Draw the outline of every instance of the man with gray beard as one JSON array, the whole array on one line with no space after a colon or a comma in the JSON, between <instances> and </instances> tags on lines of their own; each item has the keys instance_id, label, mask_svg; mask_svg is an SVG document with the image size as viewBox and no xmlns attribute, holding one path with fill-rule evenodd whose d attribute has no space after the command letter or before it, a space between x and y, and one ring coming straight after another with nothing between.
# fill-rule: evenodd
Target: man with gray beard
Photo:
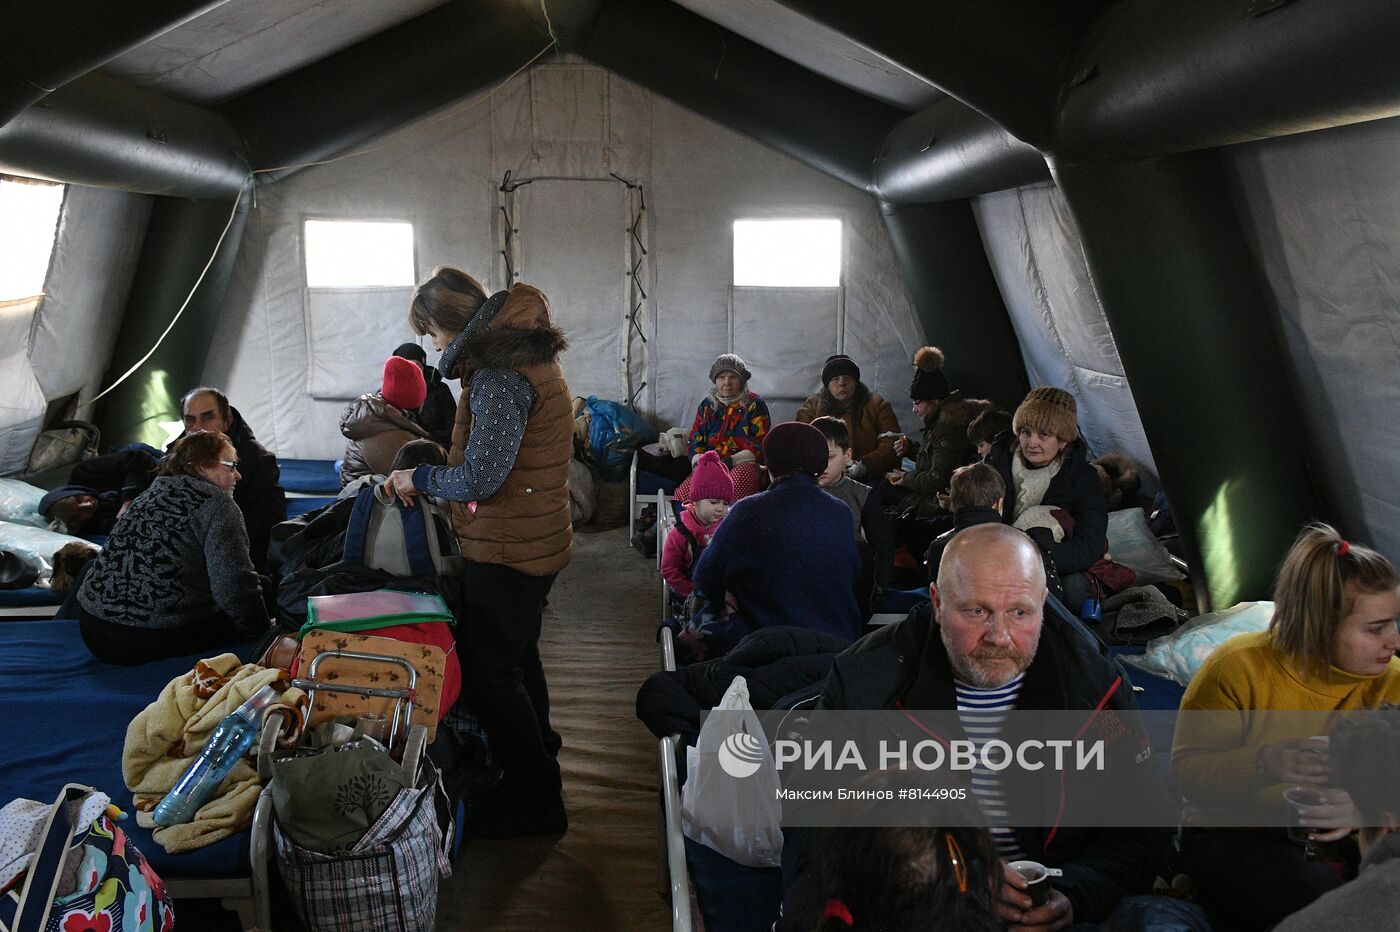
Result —
<instances>
[{"instance_id":1,"label":"man with gray beard","mask_svg":"<svg viewBox=\"0 0 1400 932\"><path fill-rule=\"evenodd\" d=\"M1026 534L1002 523L969 527L950 540L931 590L932 602L914 610L906 619L868 635L837 657L816 708L836 710L897 710L914 720L919 709L954 712L963 734L943 738L971 740L978 748L998 735L1011 710L1083 710L1135 720L1136 704L1131 685L1097 639L1054 598L1047 599L1044 568L1039 550ZM1058 930L1106 921L1113 930L1197 928L1195 906L1145 896L1168 849L1170 830L1137 828L1085 828L1061 824L1018 827L1016 813L1033 796L1039 801L1055 777L991 773L980 765L969 773L969 787L982 805L1003 863L1028 858L1060 870L1046 904L1033 908L1021 874L1006 867L999 894L1001 916L1011 930ZM1144 735L1128 726L1123 742L1108 751L1135 780L1156 781ZM1062 796L1062 810L1093 803ZM1060 784L1060 794L1082 792L1083 783Z\"/></svg>"}]
</instances>

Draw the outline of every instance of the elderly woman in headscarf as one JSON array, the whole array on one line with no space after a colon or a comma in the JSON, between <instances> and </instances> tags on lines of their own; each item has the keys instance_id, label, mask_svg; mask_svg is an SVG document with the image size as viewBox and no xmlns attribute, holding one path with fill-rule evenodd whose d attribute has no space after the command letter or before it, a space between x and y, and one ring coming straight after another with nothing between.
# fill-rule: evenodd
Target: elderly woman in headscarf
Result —
<instances>
[{"instance_id":1,"label":"elderly woman in headscarf","mask_svg":"<svg viewBox=\"0 0 1400 932\"><path fill-rule=\"evenodd\" d=\"M764 439L770 427L770 415L766 403L757 393L747 390L751 374L742 359L734 354L720 354L713 363L709 373L712 389L699 404L688 438L692 466L705 451L715 450L729 469L733 480L735 501L760 490ZM677 490L677 497L684 501L689 501L689 478Z\"/></svg>"},{"instance_id":2,"label":"elderly woman in headscarf","mask_svg":"<svg viewBox=\"0 0 1400 932\"><path fill-rule=\"evenodd\" d=\"M890 403L867 387L860 379L860 369L848 355L836 354L827 358L823 366L821 392L809 397L794 417L797 421L809 423L819 416L833 416L845 421L852 443L852 463L848 470L848 476L870 484L875 483L899 463L894 447L895 438L901 435L898 420Z\"/></svg>"}]
</instances>

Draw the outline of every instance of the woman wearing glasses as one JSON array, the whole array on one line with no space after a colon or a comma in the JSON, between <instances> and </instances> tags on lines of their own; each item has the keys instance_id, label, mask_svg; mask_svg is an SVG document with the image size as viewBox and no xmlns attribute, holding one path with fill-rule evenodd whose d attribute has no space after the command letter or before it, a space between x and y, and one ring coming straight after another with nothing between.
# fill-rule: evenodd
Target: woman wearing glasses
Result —
<instances>
[{"instance_id":1,"label":"woman wearing glasses","mask_svg":"<svg viewBox=\"0 0 1400 932\"><path fill-rule=\"evenodd\" d=\"M182 438L167 453L150 488L135 499L116 523L106 546L86 574L78 593L80 631L86 644L98 659L128 666L203 651L213 646L256 637L270 624L260 584L251 562L245 522L231 495L238 480L238 455L226 435L216 432L198 432Z\"/></svg>"}]
</instances>

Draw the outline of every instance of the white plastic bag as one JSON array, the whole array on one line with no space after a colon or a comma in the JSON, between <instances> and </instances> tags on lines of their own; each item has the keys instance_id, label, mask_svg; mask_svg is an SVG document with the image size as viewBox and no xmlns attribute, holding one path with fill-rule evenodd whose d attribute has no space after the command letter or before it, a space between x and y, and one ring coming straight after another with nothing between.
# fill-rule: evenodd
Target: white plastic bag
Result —
<instances>
[{"instance_id":1,"label":"white plastic bag","mask_svg":"<svg viewBox=\"0 0 1400 932\"><path fill-rule=\"evenodd\" d=\"M1139 507L1110 512L1107 531L1108 548L1111 559L1134 570L1137 577L1137 585L1148 585L1152 583L1183 579L1184 575L1171 560L1170 553L1151 532L1146 515Z\"/></svg>"},{"instance_id":2,"label":"white plastic bag","mask_svg":"<svg viewBox=\"0 0 1400 932\"><path fill-rule=\"evenodd\" d=\"M1165 676L1184 686L1188 684L1196 672L1215 649L1226 640L1240 634L1262 631L1268 627L1275 605L1271 601L1240 603L1223 611L1202 615L1170 635L1150 641L1143 655L1121 657L1126 661L1158 675Z\"/></svg>"},{"instance_id":3,"label":"white plastic bag","mask_svg":"<svg viewBox=\"0 0 1400 932\"><path fill-rule=\"evenodd\" d=\"M42 489L17 479L0 477L0 520L37 527L48 527L48 522L39 513L39 504L46 491Z\"/></svg>"},{"instance_id":4,"label":"white plastic bag","mask_svg":"<svg viewBox=\"0 0 1400 932\"><path fill-rule=\"evenodd\" d=\"M722 699L705 719L696 747L687 749L687 777L682 796L683 834L742 865L756 868L780 866L782 846L780 784L774 760L758 719L749 702L747 684L743 676L736 676Z\"/></svg>"}]
</instances>

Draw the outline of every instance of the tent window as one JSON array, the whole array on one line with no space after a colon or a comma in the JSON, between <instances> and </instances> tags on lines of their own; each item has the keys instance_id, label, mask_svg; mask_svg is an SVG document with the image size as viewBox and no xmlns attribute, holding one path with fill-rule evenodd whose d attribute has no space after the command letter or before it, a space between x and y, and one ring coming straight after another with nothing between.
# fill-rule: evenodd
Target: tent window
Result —
<instances>
[{"instance_id":1,"label":"tent window","mask_svg":"<svg viewBox=\"0 0 1400 932\"><path fill-rule=\"evenodd\" d=\"M0 176L0 302L31 298L42 294L55 241L58 219L64 192L64 185Z\"/></svg>"},{"instance_id":2,"label":"tent window","mask_svg":"<svg viewBox=\"0 0 1400 932\"><path fill-rule=\"evenodd\" d=\"M306 220L304 227L306 279L308 288L412 287L415 283L414 240L412 224L405 222Z\"/></svg>"},{"instance_id":3,"label":"tent window","mask_svg":"<svg viewBox=\"0 0 1400 932\"><path fill-rule=\"evenodd\" d=\"M840 219L818 219L738 220L734 221L734 285L766 287L838 287L841 282L841 248L842 226Z\"/></svg>"}]
</instances>

